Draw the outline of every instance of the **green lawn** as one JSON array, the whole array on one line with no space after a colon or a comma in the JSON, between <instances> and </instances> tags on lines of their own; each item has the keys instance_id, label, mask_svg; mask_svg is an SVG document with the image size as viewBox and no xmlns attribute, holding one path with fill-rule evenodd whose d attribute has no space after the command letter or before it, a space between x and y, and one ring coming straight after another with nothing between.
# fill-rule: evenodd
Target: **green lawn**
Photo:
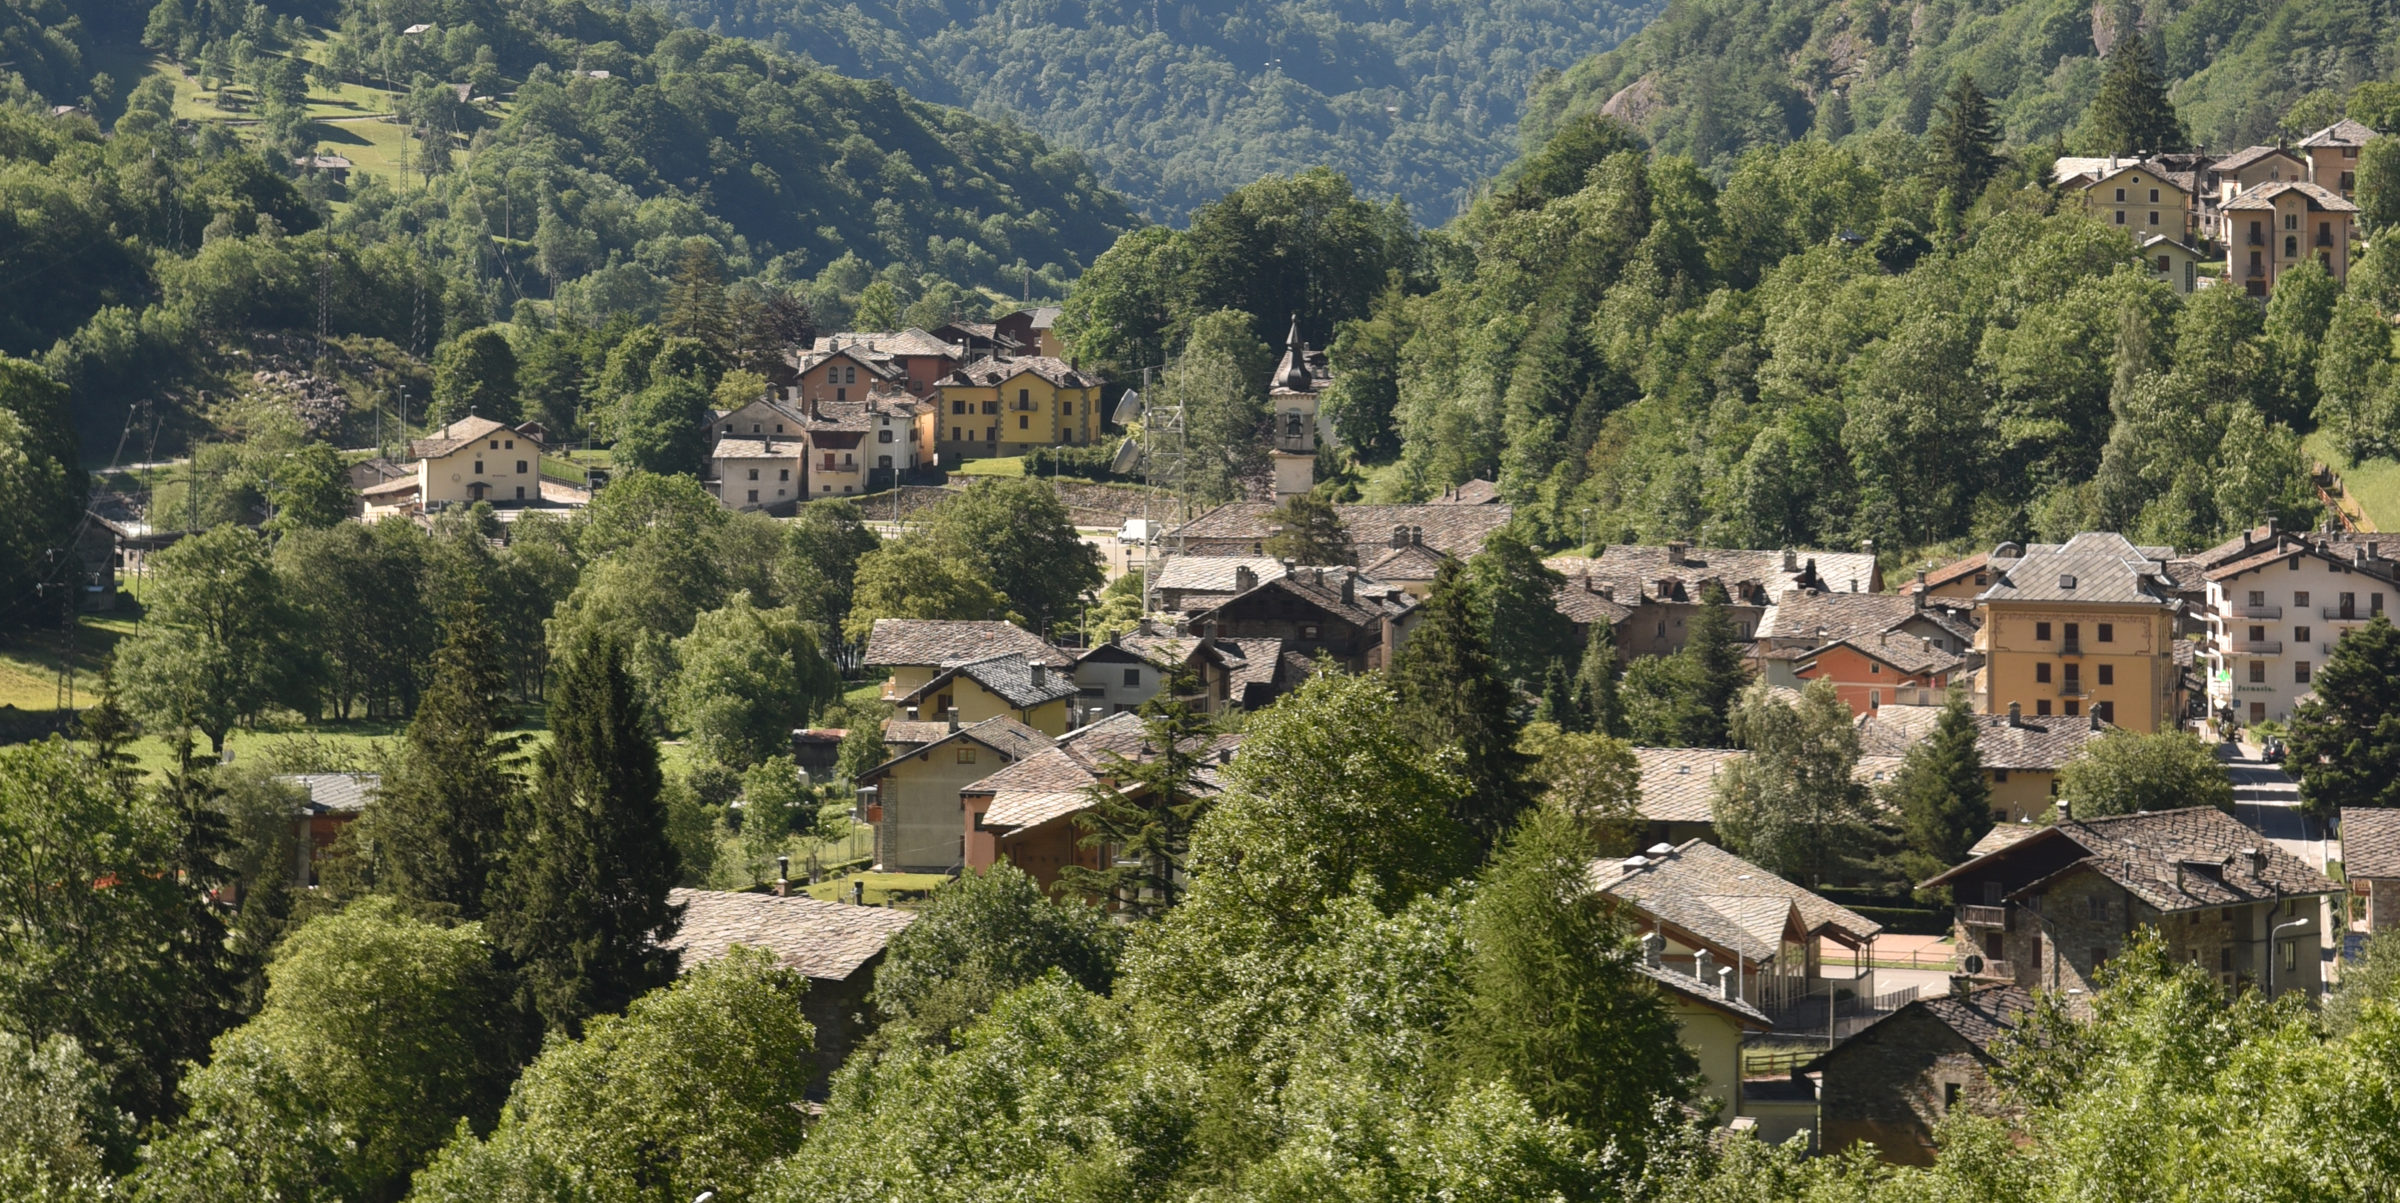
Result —
<instances>
[{"instance_id":1,"label":"green lawn","mask_svg":"<svg viewBox=\"0 0 2400 1203\"><path fill-rule=\"evenodd\" d=\"M805 887L808 896L821 900L836 901L848 900L852 896L853 882L864 882L864 900L867 905L880 906L890 904L897 893L903 903L913 901L947 883L952 878L943 874L920 874L860 872Z\"/></svg>"},{"instance_id":2,"label":"green lawn","mask_svg":"<svg viewBox=\"0 0 2400 1203\"><path fill-rule=\"evenodd\" d=\"M64 656L58 630L30 632L0 649L0 704L28 711L52 711L58 707L58 675ZM121 639L133 633L136 622L131 608L109 614L81 614L73 669L76 707L88 706L98 691L98 672Z\"/></svg>"},{"instance_id":3,"label":"green lawn","mask_svg":"<svg viewBox=\"0 0 2400 1203\"><path fill-rule=\"evenodd\" d=\"M1025 473L1024 460L1022 456L998 457L966 461L957 470L957 474L964 476L1002 477L1022 477Z\"/></svg>"},{"instance_id":4,"label":"green lawn","mask_svg":"<svg viewBox=\"0 0 2400 1203\"><path fill-rule=\"evenodd\" d=\"M2330 431L2319 430L2304 440L2305 451L2313 460L2325 462L2338 473L2348 497L2358 506L2373 529L2379 531L2400 531L2400 464L2388 459L2376 459L2353 465L2340 454Z\"/></svg>"}]
</instances>

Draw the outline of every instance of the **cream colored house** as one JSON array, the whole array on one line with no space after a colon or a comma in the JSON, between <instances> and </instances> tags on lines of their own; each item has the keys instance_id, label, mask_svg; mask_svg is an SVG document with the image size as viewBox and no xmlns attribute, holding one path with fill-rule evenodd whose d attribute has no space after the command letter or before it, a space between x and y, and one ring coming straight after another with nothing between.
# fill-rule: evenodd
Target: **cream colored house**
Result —
<instances>
[{"instance_id":1,"label":"cream colored house","mask_svg":"<svg viewBox=\"0 0 2400 1203\"><path fill-rule=\"evenodd\" d=\"M2184 242L2163 234L2153 234L2140 239L2137 243L2141 258L2153 277L2166 283L2179 295L2188 295L2198 287L2198 265L2204 258L2202 253Z\"/></svg>"},{"instance_id":2,"label":"cream colored house","mask_svg":"<svg viewBox=\"0 0 2400 1203\"><path fill-rule=\"evenodd\" d=\"M803 498L806 478L805 467L806 444L797 437L720 437L710 456L711 481L706 482L722 504L735 510L753 510L791 504Z\"/></svg>"},{"instance_id":3,"label":"cream colored house","mask_svg":"<svg viewBox=\"0 0 2400 1203\"><path fill-rule=\"evenodd\" d=\"M2181 241L2188 237L2192 198L2188 188L2178 183L2174 175L2155 164L2139 159L2074 160L2070 163L2083 169L2069 173L2070 161L2061 161L2059 185L2070 194L2079 194L2086 213L2138 240L2157 233Z\"/></svg>"},{"instance_id":4,"label":"cream colored house","mask_svg":"<svg viewBox=\"0 0 2400 1203\"><path fill-rule=\"evenodd\" d=\"M2297 148L2307 156L2310 181L2341 196L2345 200L2355 200L2356 172L2360 151L2367 142L2378 136L2377 131L2357 121L2344 119L2315 132L2300 141Z\"/></svg>"},{"instance_id":5,"label":"cream colored house","mask_svg":"<svg viewBox=\"0 0 2400 1203\"><path fill-rule=\"evenodd\" d=\"M492 419L472 416L460 419L423 438L412 441L410 453L415 462L419 502L428 510L452 503L541 501L540 471L541 442L535 437Z\"/></svg>"},{"instance_id":6,"label":"cream colored house","mask_svg":"<svg viewBox=\"0 0 2400 1203\"><path fill-rule=\"evenodd\" d=\"M2319 533L2269 531L2266 538L2236 557L2213 565L2207 573L2207 638L2201 658L2211 714L2237 725L2287 721L2297 701L2313 693L2313 680L2345 633L2384 613L2400 595L2400 562L2384 557L2378 544L2342 541Z\"/></svg>"},{"instance_id":7,"label":"cream colored house","mask_svg":"<svg viewBox=\"0 0 2400 1203\"><path fill-rule=\"evenodd\" d=\"M1716 1123L1727 1126L1743 1115L1741 1048L1745 1032L1772 1030L1768 1015L1732 994L1733 967L1714 965L1705 950L1697 955L1692 976L1663 964L1664 939L1654 932L1644 937L1642 971L1654 984L1677 1022L1679 1040L1698 1062L1702 1080L1701 1095L1717 1104Z\"/></svg>"},{"instance_id":8,"label":"cream colored house","mask_svg":"<svg viewBox=\"0 0 2400 1203\"><path fill-rule=\"evenodd\" d=\"M2357 206L2331 190L2310 182L2279 182L2247 190L2223 206L2226 253L2225 277L2228 284L2238 280L2251 296L2268 296L2283 271L2306 258L2315 258L2337 282L2346 279Z\"/></svg>"}]
</instances>

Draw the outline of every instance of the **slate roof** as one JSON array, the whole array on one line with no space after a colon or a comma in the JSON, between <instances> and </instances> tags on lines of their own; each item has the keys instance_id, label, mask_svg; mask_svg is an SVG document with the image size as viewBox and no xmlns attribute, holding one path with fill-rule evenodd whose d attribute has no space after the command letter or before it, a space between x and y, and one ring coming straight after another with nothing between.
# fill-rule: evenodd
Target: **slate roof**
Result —
<instances>
[{"instance_id":1,"label":"slate roof","mask_svg":"<svg viewBox=\"0 0 2400 1203\"><path fill-rule=\"evenodd\" d=\"M1336 514L1353 543L1353 559L1388 545L1395 525L1421 531L1424 546L1462 560L1478 553L1492 532L1507 522L1514 510L1505 504L1479 505L1416 504L1412 505L1336 505ZM1274 505L1263 502L1237 502L1220 506L1165 534L1169 546L1175 539L1262 541L1270 535Z\"/></svg>"},{"instance_id":2,"label":"slate roof","mask_svg":"<svg viewBox=\"0 0 2400 1203\"><path fill-rule=\"evenodd\" d=\"M2203 257L2202 252L2186 243L2163 234L2152 234L2141 239L2136 246L2145 251L2159 245L2169 245L2196 257Z\"/></svg>"},{"instance_id":3,"label":"slate roof","mask_svg":"<svg viewBox=\"0 0 2400 1203\"><path fill-rule=\"evenodd\" d=\"M822 901L806 897L675 888L669 891L670 904L685 907L681 927L665 945L682 953L684 967L724 958L736 944L756 947L773 955L779 963L820 981L845 981L881 954L892 936L916 920L915 912Z\"/></svg>"},{"instance_id":4,"label":"slate roof","mask_svg":"<svg viewBox=\"0 0 2400 1203\"><path fill-rule=\"evenodd\" d=\"M475 442L499 435L514 438L532 438L494 419L472 415L459 419L423 438L412 440L409 453L412 459L432 459L449 455Z\"/></svg>"},{"instance_id":5,"label":"slate roof","mask_svg":"<svg viewBox=\"0 0 2400 1203\"><path fill-rule=\"evenodd\" d=\"M2087 855L2016 892L2018 897L2080 867L2096 872L2160 912L2176 912L2339 892L2341 887L2298 858L2211 806L2064 821L2006 847L1963 863L1919 885L1930 889L1969 871L2057 840L2067 840ZM2265 857L2264 871L2253 871L2247 854L2254 849Z\"/></svg>"},{"instance_id":6,"label":"slate roof","mask_svg":"<svg viewBox=\"0 0 2400 1203\"><path fill-rule=\"evenodd\" d=\"M1307 570L1263 582L1251 590L1216 603L1195 613L1193 622L1205 621L1208 617L1262 593L1273 591L1286 593L1325 613L1361 628L1378 624L1388 614L1402 614L1416 606L1415 600L1395 588L1363 577L1354 578L1348 600L1343 597L1342 576L1356 571L1346 568Z\"/></svg>"},{"instance_id":7,"label":"slate roof","mask_svg":"<svg viewBox=\"0 0 2400 1203\"><path fill-rule=\"evenodd\" d=\"M806 443L798 437L772 438L724 436L719 439L711 453L711 459L750 459L777 458L798 459L805 458L807 451Z\"/></svg>"},{"instance_id":8,"label":"slate roof","mask_svg":"<svg viewBox=\"0 0 2400 1203\"><path fill-rule=\"evenodd\" d=\"M1653 966L1637 961L1636 967L1661 988L1679 998L1699 1003L1730 1014L1762 1029L1772 1029L1772 1020L1747 1001L1723 996L1712 983L1703 983L1693 977L1662 966Z\"/></svg>"},{"instance_id":9,"label":"slate roof","mask_svg":"<svg viewBox=\"0 0 2400 1203\"><path fill-rule=\"evenodd\" d=\"M969 740L993 749L1013 762L1037 754L1052 744L1049 737L1010 716L1001 715L970 724L965 724L955 731L947 731L941 738L920 746L908 747L858 777L861 783L870 783L901 762L952 741Z\"/></svg>"},{"instance_id":10,"label":"slate roof","mask_svg":"<svg viewBox=\"0 0 2400 1203\"><path fill-rule=\"evenodd\" d=\"M2053 602L2126 605L2169 605L2178 586L2168 575L2161 549L2138 548L2115 532L2083 532L2062 545L2032 545L2024 548L2022 556L2011 559L1994 554L1992 584L1976 599L1980 602Z\"/></svg>"},{"instance_id":11,"label":"slate roof","mask_svg":"<svg viewBox=\"0 0 2400 1203\"><path fill-rule=\"evenodd\" d=\"M870 351L864 345L842 347L838 349L812 350L786 356L786 360L797 372L806 373L832 359L839 358L855 363L867 371L870 387L876 377L887 380L905 377L905 370L890 353L878 350Z\"/></svg>"},{"instance_id":12,"label":"slate roof","mask_svg":"<svg viewBox=\"0 0 2400 1203\"><path fill-rule=\"evenodd\" d=\"M2273 199L2288 192L2297 192L2307 199L2311 211L2358 212L2358 207L2335 192L2305 181L2278 180L2264 183L2248 189L2221 207L2226 210L2270 210L2274 208Z\"/></svg>"},{"instance_id":13,"label":"slate roof","mask_svg":"<svg viewBox=\"0 0 2400 1203\"><path fill-rule=\"evenodd\" d=\"M1650 822L1711 822L1715 777L1725 766L1748 755L1735 749L1633 747L1639 772L1640 814Z\"/></svg>"},{"instance_id":14,"label":"slate roof","mask_svg":"<svg viewBox=\"0 0 2400 1203\"><path fill-rule=\"evenodd\" d=\"M1814 584L1832 592L1871 592L1877 577L1875 556L1861 552L1729 549L1628 544L1603 547L1597 557L1553 556L1544 563L1568 577L1571 588L1587 577L1594 583L1611 587L1618 602L1630 605L1644 599L1698 603L1703 582L1717 579L1738 602L1746 591L1738 586L1755 585L1753 605L1762 605L1795 589ZM1660 581L1674 582L1662 593Z\"/></svg>"},{"instance_id":15,"label":"slate roof","mask_svg":"<svg viewBox=\"0 0 2400 1203\"><path fill-rule=\"evenodd\" d=\"M1933 646L1926 640L1918 637L1888 632L1872 637L1858 637L1836 640L1816 650L1820 654L1834 646L1847 646L1862 654L1892 666L1907 675L1950 672L1964 663L1961 656Z\"/></svg>"},{"instance_id":16,"label":"slate roof","mask_svg":"<svg viewBox=\"0 0 2400 1203\"><path fill-rule=\"evenodd\" d=\"M2254 145L2232 153L2212 164L2210 169L2223 173L2235 172L2247 167L2253 163L2271 156L2280 155L2297 163L2303 162L2299 157L2278 146Z\"/></svg>"},{"instance_id":17,"label":"slate roof","mask_svg":"<svg viewBox=\"0 0 2400 1203\"><path fill-rule=\"evenodd\" d=\"M307 799L303 804L304 811L310 815L355 814L371 801L380 785L380 774L299 774L275 776L277 782L295 786L307 792Z\"/></svg>"},{"instance_id":18,"label":"slate roof","mask_svg":"<svg viewBox=\"0 0 2400 1203\"><path fill-rule=\"evenodd\" d=\"M2340 812L2341 859L2346 876L2353 879L2370 878L2400 878L2400 809L2345 807Z\"/></svg>"},{"instance_id":19,"label":"slate roof","mask_svg":"<svg viewBox=\"0 0 2400 1203\"><path fill-rule=\"evenodd\" d=\"M886 720L883 726L883 739L888 744L905 744L914 747L936 742L948 736L951 731L946 721L925 721L893 718Z\"/></svg>"},{"instance_id":20,"label":"slate roof","mask_svg":"<svg viewBox=\"0 0 2400 1203\"><path fill-rule=\"evenodd\" d=\"M2082 753L2085 746L2116 729L2089 716L2023 716L2013 724L2006 715L1972 715L1977 728L1977 750L1985 769L2055 771ZM1936 705L1905 705L1889 704L1857 720L1863 755L1904 756L1908 748L1932 735L1943 707Z\"/></svg>"},{"instance_id":21,"label":"slate roof","mask_svg":"<svg viewBox=\"0 0 2400 1203\"><path fill-rule=\"evenodd\" d=\"M2344 118L2301 139L2298 144L2301 148L2311 148L2319 146L2362 146L2377 136L2377 131L2363 123Z\"/></svg>"},{"instance_id":22,"label":"slate roof","mask_svg":"<svg viewBox=\"0 0 2400 1203\"><path fill-rule=\"evenodd\" d=\"M1884 1033L1898 1030L1897 1021L1914 1010L1947 1026L1984 1058L1990 1059L1997 1040L2015 1029L2037 1003L2032 992L2013 984L1994 984L1975 987L1963 997L1949 994L1928 995L1881 1017L1836 1048L1799 1067L1802 1074L1822 1070L1828 1061L1841 1055L1841 1049L1879 1038Z\"/></svg>"},{"instance_id":23,"label":"slate roof","mask_svg":"<svg viewBox=\"0 0 2400 1203\"><path fill-rule=\"evenodd\" d=\"M1260 581L1282 576L1282 562L1270 556L1197 556L1171 555L1161 562L1151 581L1153 590L1170 590L1233 593L1237 591L1236 578L1239 569L1248 567Z\"/></svg>"},{"instance_id":24,"label":"slate roof","mask_svg":"<svg viewBox=\"0 0 2400 1203\"><path fill-rule=\"evenodd\" d=\"M1005 358L986 357L965 365L940 378L936 385L958 387L994 387L1023 374L1030 373L1056 386L1070 388L1096 387L1102 383L1097 376L1082 372L1064 360L1047 356L1010 356Z\"/></svg>"},{"instance_id":25,"label":"slate roof","mask_svg":"<svg viewBox=\"0 0 2400 1203\"><path fill-rule=\"evenodd\" d=\"M1563 616L1579 626L1589 626L1603 619L1613 624L1624 622L1633 614L1633 607L1617 600L1600 590L1605 587L1613 591L1613 587L1596 583L1588 576L1570 578L1554 595L1554 605Z\"/></svg>"},{"instance_id":26,"label":"slate roof","mask_svg":"<svg viewBox=\"0 0 2400 1203\"><path fill-rule=\"evenodd\" d=\"M1968 578L1974 573L1985 568L1989 557L1989 553L1977 553L1928 571L1923 584L1930 589ZM1917 582L1911 581L1902 592L1914 592L1918 587Z\"/></svg>"},{"instance_id":27,"label":"slate roof","mask_svg":"<svg viewBox=\"0 0 2400 1203\"><path fill-rule=\"evenodd\" d=\"M1853 637L1871 637L1894 629L1909 619L1925 613L1910 593L1854 593L1807 589L1794 589L1775 595L1773 603L1761 617L1755 632L1757 639L1782 638L1811 640L1818 644Z\"/></svg>"},{"instance_id":28,"label":"slate roof","mask_svg":"<svg viewBox=\"0 0 2400 1203\"><path fill-rule=\"evenodd\" d=\"M1860 942L1884 930L1881 925L1722 849L1695 838L1665 852L1645 855L1641 867L1613 860L1598 860L1589 869L1594 885L1604 893L1621 898L1697 934L1717 940L1694 921L1731 935L1725 946L1753 948L1758 937L1754 933L1779 901L1797 909L1803 926L1812 934L1825 933ZM1778 945L1743 954L1752 959L1770 959L1780 950Z\"/></svg>"},{"instance_id":29,"label":"slate roof","mask_svg":"<svg viewBox=\"0 0 2400 1203\"><path fill-rule=\"evenodd\" d=\"M1389 549L1367 562L1360 570L1367 576L1379 580L1402 582L1432 581L1447 556L1421 545L1410 544Z\"/></svg>"},{"instance_id":30,"label":"slate roof","mask_svg":"<svg viewBox=\"0 0 2400 1203\"><path fill-rule=\"evenodd\" d=\"M1442 495L1430 504L1471 505L1491 504L1502 500L1499 488L1493 481L1477 478L1457 486L1445 489Z\"/></svg>"},{"instance_id":31,"label":"slate roof","mask_svg":"<svg viewBox=\"0 0 2400 1203\"><path fill-rule=\"evenodd\" d=\"M1036 826L1079 812L1093 803L1089 791L1100 779L1065 748L1051 747L964 788L961 794L992 795L992 802L980 820L982 827L1006 831Z\"/></svg>"},{"instance_id":32,"label":"slate roof","mask_svg":"<svg viewBox=\"0 0 2400 1203\"><path fill-rule=\"evenodd\" d=\"M872 349L879 353L904 356L932 356L963 357L964 349L920 328L913 327L900 331L866 332L842 332L818 336L812 350L827 351L857 347L864 350L871 343Z\"/></svg>"},{"instance_id":33,"label":"slate roof","mask_svg":"<svg viewBox=\"0 0 2400 1203\"><path fill-rule=\"evenodd\" d=\"M900 704L905 706L920 702L961 677L970 679L1017 708L1029 708L1076 695L1077 689L1069 672L1053 669L1044 661L1034 661L1023 654L1013 652L947 668L900 699ZM1032 669L1037 662L1045 667L1042 680L1036 683Z\"/></svg>"},{"instance_id":34,"label":"slate roof","mask_svg":"<svg viewBox=\"0 0 2400 1203\"><path fill-rule=\"evenodd\" d=\"M873 625L863 663L873 666L935 666L949 668L1013 651L1060 669L1072 665L1072 657L1031 633L1005 621L902 619L877 619Z\"/></svg>"},{"instance_id":35,"label":"slate roof","mask_svg":"<svg viewBox=\"0 0 2400 1203\"><path fill-rule=\"evenodd\" d=\"M2029 823L1998 823L1971 846L1968 854L1971 859L2008 847L2044 829Z\"/></svg>"}]
</instances>

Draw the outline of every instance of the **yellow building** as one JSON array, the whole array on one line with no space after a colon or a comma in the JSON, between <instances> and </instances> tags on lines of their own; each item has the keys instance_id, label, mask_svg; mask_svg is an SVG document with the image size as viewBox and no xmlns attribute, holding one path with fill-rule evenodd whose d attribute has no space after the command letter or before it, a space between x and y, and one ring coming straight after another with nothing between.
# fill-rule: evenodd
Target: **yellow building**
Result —
<instances>
[{"instance_id":1,"label":"yellow building","mask_svg":"<svg viewBox=\"0 0 2400 1203\"><path fill-rule=\"evenodd\" d=\"M867 816L875 831L875 864L887 872L954 873L964 867L966 823L959 791L1005 767L1052 747L1050 738L1004 715L976 723L945 726L932 741L908 748L859 776L857 784L877 790Z\"/></svg>"},{"instance_id":2,"label":"yellow building","mask_svg":"<svg viewBox=\"0 0 2400 1203\"><path fill-rule=\"evenodd\" d=\"M2085 532L2061 545L1999 545L1987 560L1992 583L1977 599L1984 620L1975 645L1986 656L1976 691L1982 713L2075 716L2089 714L2114 725L2148 733L2173 728L2181 714L2182 681L2174 660L2175 584L2165 573L2165 548L2139 548L2112 532Z\"/></svg>"},{"instance_id":3,"label":"yellow building","mask_svg":"<svg viewBox=\"0 0 2400 1203\"><path fill-rule=\"evenodd\" d=\"M1090 444L1098 440L1101 432L1101 381L1060 359L1046 356L994 356L968 365L937 381L936 448L945 467L973 458L1020 455L1035 447Z\"/></svg>"},{"instance_id":4,"label":"yellow building","mask_svg":"<svg viewBox=\"0 0 2400 1203\"><path fill-rule=\"evenodd\" d=\"M2132 236L2136 241L2153 234L2186 241L2193 196L2167 171L2152 163L2136 159L2074 160L2078 167L2088 162L2088 168L2060 180L2062 188L2080 195L2087 214Z\"/></svg>"},{"instance_id":5,"label":"yellow building","mask_svg":"<svg viewBox=\"0 0 2400 1203\"><path fill-rule=\"evenodd\" d=\"M2328 188L2308 182L2278 182L2251 188L2223 206L2226 253L2226 282L2239 281L2251 296L2268 296L2283 271L2307 258L2315 258L2336 281L2345 281L2357 206Z\"/></svg>"},{"instance_id":6,"label":"yellow building","mask_svg":"<svg viewBox=\"0 0 2400 1203\"><path fill-rule=\"evenodd\" d=\"M2055 805L2058 773L2090 744L2116 728L2089 716L2027 716L2020 707L2013 713L1975 716L1978 750L1994 822L2006 825L2041 819ZM1903 757L1913 745L1933 735L1943 708L1937 705L1887 705L1859 720L1857 729L1863 757Z\"/></svg>"},{"instance_id":7,"label":"yellow building","mask_svg":"<svg viewBox=\"0 0 2400 1203\"><path fill-rule=\"evenodd\" d=\"M2378 136L2374 129L2354 120L2344 119L2302 138L2297 147L2308 156L2309 177L2312 182L2349 200L2355 200L2356 174L2360 151L2367 142Z\"/></svg>"},{"instance_id":8,"label":"yellow building","mask_svg":"<svg viewBox=\"0 0 2400 1203\"><path fill-rule=\"evenodd\" d=\"M416 464L419 503L429 510L445 504L476 502L540 501L540 440L496 420L471 416L456 421L426 437L412 441L410 453Z\"/></svg>"},{"instance_id":9,"label":"yellow building","mask_svg":"<svg viewBox=\"0 0 2400 1203\"><path fill-rule=\"evenodd\" d=\"M1772 1021L1756 1007L1724 992L1730 988L1731 967L1713 967L1704 952L1694 966L1703 975L1722 968L1726 971L1718 982L1690 976L1662 964L1663 940L1654 933L1645 938L1642 972L1653 981L1677 1023L1679 1040L1695 1058L1702 1078L1701 1094L1717 1104L1716 1122L1728 1125L1744 1114L1740 1049L1746 1032L1772 1030Z\"/></svg>"}]
</instances>

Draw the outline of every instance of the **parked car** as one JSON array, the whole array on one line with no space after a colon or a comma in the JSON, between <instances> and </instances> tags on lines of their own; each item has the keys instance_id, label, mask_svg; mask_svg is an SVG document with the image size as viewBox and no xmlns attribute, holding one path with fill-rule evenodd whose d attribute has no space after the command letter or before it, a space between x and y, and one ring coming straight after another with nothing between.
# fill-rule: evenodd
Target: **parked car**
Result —
<instances>
[{"instance_id":1,"label":"parked car","mask_svg":"<svg viewBox=\"0 0 2400 1203\"><path fill-rule=\"evenodd\" d=\"M2277 736L2267 736L2262 744L2262 758L2270 762L2281 763L2286 759L2287 749L2285 742Z\"/></svg>"}]
</instances>

